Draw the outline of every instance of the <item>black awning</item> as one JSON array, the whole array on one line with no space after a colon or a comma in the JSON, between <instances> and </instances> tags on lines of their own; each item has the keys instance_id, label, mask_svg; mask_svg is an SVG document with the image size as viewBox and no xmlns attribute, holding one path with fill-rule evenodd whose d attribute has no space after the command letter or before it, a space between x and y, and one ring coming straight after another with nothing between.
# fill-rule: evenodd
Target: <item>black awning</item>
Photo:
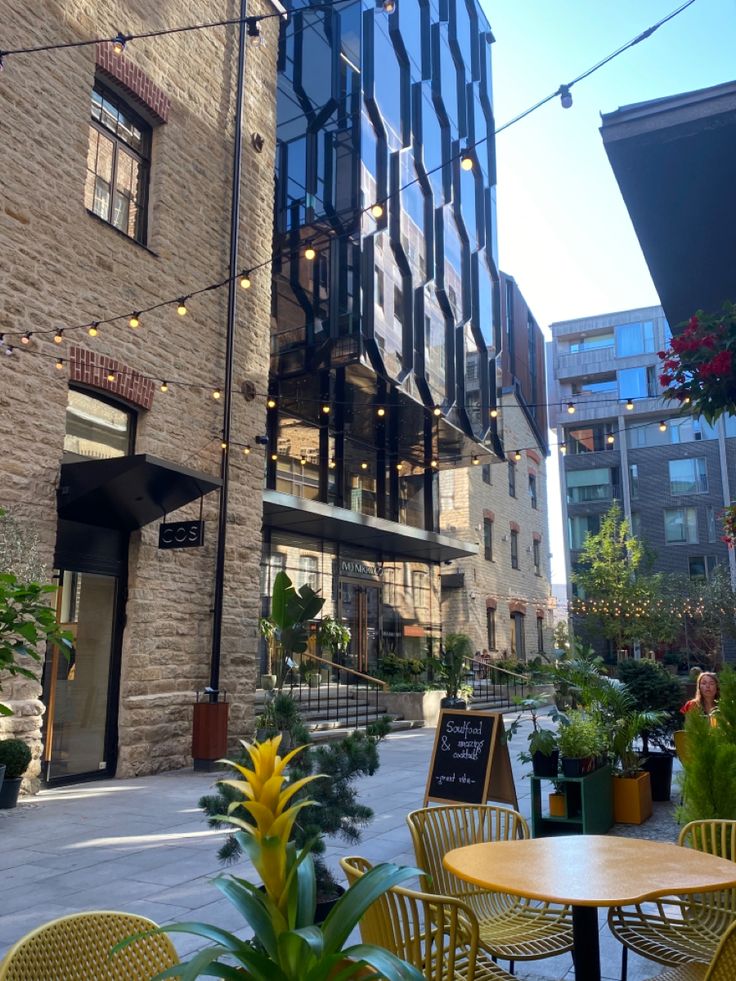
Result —
<instances>
[{"instance_id":1,"label":"black awning","mask_svg":"<svg viewBox=\"0 0 736 981\"><path fill-rule=\"evenodd\" d=\"M58 497L58 513L60 518L102 527L134 530L152 522L221 486L222 482L219 478L144 454L62 464Z\"/></svg>"}]
</instances>

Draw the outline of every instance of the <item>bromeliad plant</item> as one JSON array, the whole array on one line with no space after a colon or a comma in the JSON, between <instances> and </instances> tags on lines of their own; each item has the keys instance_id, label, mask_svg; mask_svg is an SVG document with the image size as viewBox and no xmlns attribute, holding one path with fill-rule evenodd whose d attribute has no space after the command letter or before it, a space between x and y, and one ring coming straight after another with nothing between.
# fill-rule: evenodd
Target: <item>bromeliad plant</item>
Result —
<instances>
[{"instance_id":1,"label":"bromeliad plant","mask_svg":"<svg viewBox=\"0 0 736 981\"><path fill-rule=\"evenodd\" d=\"M212 945L194 954L187 963L176 965L157 975L154 981L175 977L185 981L206 977L259 981L347 981L364 976L367 964L388 981L422 981L423 974L380 947L362 944L345 947L348 937L371 904L391 887L420 873L390 864L378 865L347 890L320 927L314 924L316 893L314 868L308 846L299 851L290 838L298 812L314 803L308 800L292 801L300 789L319 777L313 774L288 784L285 769L303 747L297 748L282 758L279 754L280 735L263 743L244 744L254 767L223 761L241 774L242 780L226 781L237 788L246 799L232 806L246 808L254 823L229 815L226 819L238 827L239 843L250 857L264 887L234 876L219 876L214 883L243 916L255 935L253 940L243 940L218 926L195 922L171 924L151 932L187 932L212 941ZM127 938L119 947L136 941L140 936Z\"/></svg>"}]
</instances>

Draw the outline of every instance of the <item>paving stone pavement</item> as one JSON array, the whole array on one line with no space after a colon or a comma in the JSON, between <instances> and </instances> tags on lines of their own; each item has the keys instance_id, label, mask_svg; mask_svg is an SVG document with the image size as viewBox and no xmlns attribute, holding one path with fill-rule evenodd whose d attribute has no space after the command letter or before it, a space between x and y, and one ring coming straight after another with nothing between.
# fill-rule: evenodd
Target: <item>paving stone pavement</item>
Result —
<instances>
[{"instance_id":1,"label":"paving stone pavement","mask_svg":"<svg viewBox=\"0 0 736 981\"><path fill-rule=\"evenodd\" d=\"M136 779L100 781L46 790L33 798L22 798L16 810L0 811L0 884L0 958L8 947L30 929L53 918L85 909L115 909L137 912L163 924L181 919L209 921L229 929L240 929L243 922L209 880L222 871L215 855L223 832L209 830L196 802L212 786L215 776L185 770ZM357 846L334 840L328 844L327 861L339 873L339 856L358 853L371 860L415 864L405 815L422 804L435 730L397 732L382 743L380 771L360 782L361 799L376 812ZM516 965L516 977L533 981L571 981L575 976L568 956ZM654 817L640 829L616 827L613 832L675 841L674 804L659 804ZM526 743L526 722L510 746L520 811L530 818L530 784L515 756ZM620 945L612 938L600 913L601 956L605 981L620 978ZM632 955L629 961L629 981L644 981L662 971L657 965ZM175 934L173 940L182 956L203 945L198 938ZM248 875L248 862L235 866L238 875Z\"/></svg>"}]
</instances>

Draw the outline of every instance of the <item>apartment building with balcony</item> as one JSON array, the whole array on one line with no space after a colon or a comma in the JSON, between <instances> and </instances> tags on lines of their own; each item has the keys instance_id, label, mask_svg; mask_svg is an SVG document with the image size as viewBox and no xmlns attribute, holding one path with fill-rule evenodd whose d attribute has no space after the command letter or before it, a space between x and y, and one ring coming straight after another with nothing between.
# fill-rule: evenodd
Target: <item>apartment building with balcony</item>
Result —
<instances>
[{"instance_id":1,"label":"apartment building with balcony","mask_svg":"<svg viewBox=\"0 0 736 981\"><path fill-rule=\"evenodd\" d=\"M568 593L575 595L571 581L586 535L598 532L601 518L614 501L618 501L634 533L652 549L655 571L688 574L692 579L709 577L717 565L726 565L735 576L734 556L720 539L720 514L725 504L730 503L736 480L736 418L722 419L715 425L682 413L660 398L657 352L666 347L671 331L661 307L649 307L551 324L552 339L548 344L548 378L551 426L556 430L559 450L565 457L560 467Z\"/></svg>"}]
</instances>

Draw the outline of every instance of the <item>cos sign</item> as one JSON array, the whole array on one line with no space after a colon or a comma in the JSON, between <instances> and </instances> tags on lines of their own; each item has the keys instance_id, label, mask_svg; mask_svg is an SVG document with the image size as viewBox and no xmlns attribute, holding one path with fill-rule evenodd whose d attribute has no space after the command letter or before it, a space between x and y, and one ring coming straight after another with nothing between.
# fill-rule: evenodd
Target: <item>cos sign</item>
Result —
<instances>
[{"instance_id":1,"label":"cos sign","mask_svg":"<svg viewBox=\"0 0 736 981\"><path fill-rule=\"evenodd\" d=\"M202 546L204 541L204 521L187 521L174 523L164 523L159 526L159 549L189 548Z\"/></svg>"}]
</instances>

